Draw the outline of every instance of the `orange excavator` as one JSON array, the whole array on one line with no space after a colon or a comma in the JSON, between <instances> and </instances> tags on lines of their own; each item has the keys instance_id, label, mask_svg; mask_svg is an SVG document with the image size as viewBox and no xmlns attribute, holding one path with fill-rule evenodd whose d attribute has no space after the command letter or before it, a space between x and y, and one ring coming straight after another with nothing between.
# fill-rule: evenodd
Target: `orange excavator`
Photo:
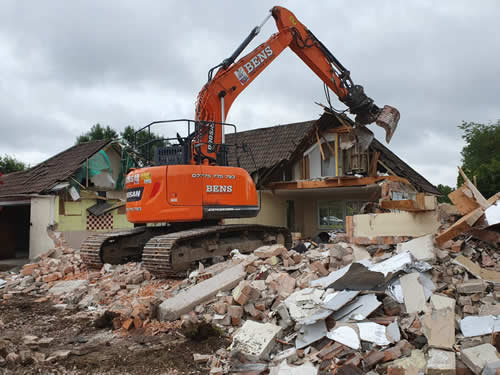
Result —
<instances>
[{"instance_id":1,"label":"orange excavator","mask_svg":"<svg viewBox=\"0 0 500 375\"><path fill-rule=\"evenodd\" d=\"M145 166L131 171L126 178L126 211L128 220L136 225L134 229L93 235L86 239L80 248L83 262L92 267L100 267L105 263L115 264L142 260L144 267L159 277L184 276L188 268L197 262L228 255L234 248L243 253L250 252L261 245L277 243L291 246L289 229L271 226L242 224L222 225L222 219L256 217L260 209L256 186L246 170L228 165L228 150L233 146L238 153L238 145L227 145L224 136L228 129L236 130L234 126L225 122L228 111L236 98L287 46L310 67L329 89L333 91L355 116L355 127L362 127L374 122L386 130L386 141L390 140L399 120L399 112L389 105L381 109L365 94L362 86L353 83L349 72L317 38L287 9L275 5L260 26L256 26L231 56L209 70L207 82L198 95L195 120L155 121L136 132L150 132L153 125L163 124L172 125L183 121L187 126L187 136L170 139L167 147L153 147L152 141L135 148L148 149L147 156L154 149L154 160L146 157ZM279 29L268 40L237 61L238 57L260 31L262 26L272 15Z\"/></svg>"}]
</instances>

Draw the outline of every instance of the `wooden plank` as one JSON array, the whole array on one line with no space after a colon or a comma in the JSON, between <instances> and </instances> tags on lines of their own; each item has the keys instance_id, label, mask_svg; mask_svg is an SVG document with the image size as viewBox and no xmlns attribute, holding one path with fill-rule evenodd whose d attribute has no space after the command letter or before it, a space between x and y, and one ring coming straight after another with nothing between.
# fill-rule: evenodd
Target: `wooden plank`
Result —
<instances>
[{"instance_id":1,"label":"wooden plank","mask_svg":"<svg viewBox=\"0 0 500 375\"><path fill-rule=\"evenodd\" d=\"M412 200L382 200L379 204L381 208L386 209L395 209L407 211L414 211L419 210L416 204L416 201Z\"/></svg>"},{"instance_id":2,"label":"wooden plank","mask_svg":"<svg viewBox=\"0 0 500 375\"><path fill-rule=\"evenodd\" d=\"M488 199L487 202L491 205L496 203L499 199L500 201L500 192L497 193Z\"/></svg>"},{"instance_id":3,"label":"wooden plank","mask_svg":"<svg viewBox=\"0 0 500 375\"><path fill-rule=\"evenodd\" d=\"M371 177L375 177L376 176L377 168L377 164L380 156L380 152L376 151L373 154L370 164L369 169L368 175Z\"/></svg>"},{"instance_id":4,"label":"wooden plank","mask_svg":"<svg viewBox=\"0 0 500 375\"><path fill-rule=\"evenodd\" d=\"M394 176L364 177L359 178L344 176L343 177L333 178L328 178L323 180L313 181L309 181L305 180L301 181L279 182L273 182L265 187L274 190L285 190L308 189L338 187L363 186L373 184L379 181L387 180L391 181L400 182L412 186L406 179L400 177Z\"/></svg>"},{"instance_id":5,"label":"wooden plank","mask_svg":"<svg viewBox=\"0 0 500 375\"><path fill-rule=\"evenodd\" d=\"M462 215L466 215L477 208L480 207L477 201L474 199L472 191L465 185L462 186L449 194L448 196L457 209Z\"/></svg>"},{"instance_id":6,"label":"wooden plank","mask_svg":"<svg viewBox=\"0 0 500 375\"><path fill-rule=\"evenodd\" d=\"M446 241L450 240L467 231L484 215L484 211L479 207L460 219L447 229L439 234L435 239L437 244L440 246L444 244Z\"/></svg>"},{"instance_id":7,"label":"wooden plank","mask_svg":"<svg viewBox=\"0 0 500 375\"><path fill-rule=\"evenodd\" d=\"M460 167L458 167L460 173L464 179L464 185L465 185L472 191L473 195L473 196L477 202L482 208L486 209L489 205L487 201L484 197L474 185L468 178Z\"/></svg>"},{"instance_id":8,"label":"wooden plank","mask_svg":"<svg viewBox=\"0 0 500 375\"><path fill-rule=\"evenodd\" d=\"M334 149L333 148L329 143L324 137L322 134L321 137L325 142L325 144L326 144L328 148L331 153L332 157L333 156L336 154Z\"/></svg>"},{"instance_id":9,"label":"wooden plank","mask_svg":"<svg viewBox=\"0 0 500 375\"><path fill-rule=\"evenodd\" d=\"M325 156L320 139L319 136L317 128L315 133L317 141L319 147L322 158L322 160L326 160Z\"/></svg>"},{"instance_id":10,"label":"wooden plank","mask_svg":"<svg viewBox=\"0 0 500 375\"><path fill-rule=\"evenodd\" d=\"M384 167L388 172L394 176L396 176L398 175L384 163L380 160L378 160L378 163Z\"/></svg>"}]
</instances>

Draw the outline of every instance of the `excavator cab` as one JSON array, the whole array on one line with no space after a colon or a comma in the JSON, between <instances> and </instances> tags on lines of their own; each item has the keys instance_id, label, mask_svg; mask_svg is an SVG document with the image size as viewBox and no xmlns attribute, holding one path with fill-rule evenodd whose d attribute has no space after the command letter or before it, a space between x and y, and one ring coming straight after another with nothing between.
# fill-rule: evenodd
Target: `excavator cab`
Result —
<instances>
[{"instance_id":1,"label":"excavator cab","mask_svg":"<svg viewBox=\"0 0 500 375\"><path fill-rule=\"evenodd\" d=\"M237 163L239 166L238 147L236 140L236 135L234 136L235 144L228 144L224 142L224 136L221 140L217 140L212 137L206 137L207 133L213 132L219 134L224 134L229 127L236 133L236 126L232 124L203 121L198 121L184 119L157 121L151 123L134 132L134 139L131 146L132 153L135 154L141 167L152 166L173 165L205 164L223 166L228 166L228 152L232 147L236 156ZM152 134L151 127L162 124L178 127L184 123L186 131L186 136L181 136L178 131L175 137L151 139L150 135L147 141L140 144L138 140L141 133ZM203 139L208 139L208 142L203 142Z\"/></svg>"}]
</instances>

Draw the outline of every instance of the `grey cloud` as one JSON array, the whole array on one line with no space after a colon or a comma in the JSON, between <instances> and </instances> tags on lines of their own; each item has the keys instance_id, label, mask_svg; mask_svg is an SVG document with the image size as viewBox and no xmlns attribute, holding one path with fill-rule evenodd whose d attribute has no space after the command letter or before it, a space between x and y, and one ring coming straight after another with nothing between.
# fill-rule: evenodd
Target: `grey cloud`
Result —
<instances>
[{"instance_id":1,"label":"grey cloud","mask_svg":"<svg viewBox=\"0 0 500 375\"><path fill-rule=\"evenodd\" d=\"M8 149L26 155L35 148L48 156L54 153L54 145L61 148L71 145L76 137L97 122L110 125L120 130L127 125L139 126L155 119L193 117L196 95L206 80L207 70L231 54L251 29L263 19L271 4L265 1L245 3L229 1L212 2L172 1L93 1L68 2L60 0L46 3L11 0L0 4L0 123L3 131L9 129L0 140L0 150ZM454 184L462 141L457 126L462 120L487 122L499 117L496 97L499 85L500 67L497 63L500 34L495 29L499 5L493 1L484 1L476 5L465 1L355 2L346 1L311 3L287 0L284 4L327 45L351 72L356 83L362 84L379 105L392 104L401 110L402 120L390 146L397 153L434 183ZM228 118L242 130L317 118L320 110L313 101L325 102L321 82L291 51L286 51L236 100ZM255 41L253 47L267 39L276 29L272 18ZM373 127L379 139L383 139L382 132Z\"/></svg>"}]
</instances>

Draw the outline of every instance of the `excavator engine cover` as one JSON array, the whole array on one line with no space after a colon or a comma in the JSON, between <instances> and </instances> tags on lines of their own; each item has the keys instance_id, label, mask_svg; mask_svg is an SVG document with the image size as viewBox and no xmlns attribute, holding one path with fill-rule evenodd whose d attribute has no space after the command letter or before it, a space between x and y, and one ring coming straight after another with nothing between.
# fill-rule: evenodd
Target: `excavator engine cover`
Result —
<instances>
[{"instance_id":1,"label":"excavator engine cover","mask_svg":"<svg viewBox=\"0 0 500 375\"><path fill-rule=\"evenodd\" d=\"M164 166L148 167L134 170L127 175L126 186L127 194L126 211L128 221L133 223L174 222L196 222L204 220L217 220L229 218L255 217L260 210L255 185L246 170L241 168L231 167L200 165L168 165Z\"/></svg>"},{"instance_id":2,"label":"excavator engine cover","mask_svg":"<svg viewBox=\"0 0 500 375\"><path fill-rule=\"evenodd\" d=\"M376 119L376 124L381 127L385 129L386 133L386 142L389 143L397 127L400 118L400 114L398 110L391 106L385 105L380 113Z\"/></svg>"}]
</instances>

